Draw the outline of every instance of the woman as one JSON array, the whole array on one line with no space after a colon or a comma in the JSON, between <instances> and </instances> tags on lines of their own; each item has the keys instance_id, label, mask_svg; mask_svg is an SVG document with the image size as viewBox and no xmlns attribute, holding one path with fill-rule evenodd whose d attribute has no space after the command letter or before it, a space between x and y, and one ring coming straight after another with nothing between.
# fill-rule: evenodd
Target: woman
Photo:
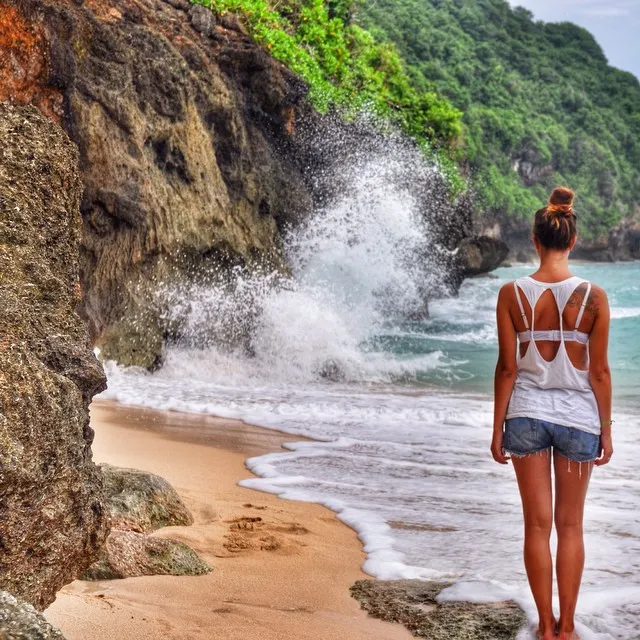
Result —
<instances>
[{"instance_id":1,"label":"woman","mask_svg":"<svg viewBox=\"0 0 640 640\"><path fill-rule=\"evenodd\" d=\"M607 354L610 315L606 294L602 289L570 273L568 259L576 240L576 216L573 210L573 191L559 187L552 193L547 206L535 213L533 241L540 260L540 268L534 274L501 287L497 305L499 353L495 376L495 411L491 451L496 463L505 464L512 459L522 500L524 520L524 558L527 575L539 615L538 639L576 640L574 617L584 562L584 549L582 528L584 504L593 464L606 465L613 454L611 428L611 380ZM556 565L561 617L556 621L552 607L553 569L549 537L554 519L558 540ZM552 495L551 468L553 462L555 484L555 506Z\"/></svg>"}]
</instances>

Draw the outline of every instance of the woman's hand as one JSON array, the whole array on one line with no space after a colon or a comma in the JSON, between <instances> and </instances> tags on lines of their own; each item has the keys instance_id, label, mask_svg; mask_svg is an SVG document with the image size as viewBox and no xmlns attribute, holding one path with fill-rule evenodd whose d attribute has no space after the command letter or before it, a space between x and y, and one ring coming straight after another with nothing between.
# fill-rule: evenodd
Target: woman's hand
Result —
<instances>
[{"instance_id":1,"label":"woman's hand","mask_svg":"<svg viewBox=\"0 0 640 640\"><path fill-rule=\"evenodd\" d=\"M491 445L491 452L494 460L500 464L508 464L509 457L505 455L503 447L503 433L501 430L500 432L494 433Z\"/></svg>"},{"instance_id":2,"label":"woman's hand","mask_svg":"<svg viewBox=\"0 0 640 640\"><path fill-rule=\"evenodd\" d=\"M613 454L612 436L609 434L606 435L601 435L600 440L600 457L595 460L595 466L601 466L606 465L610 460Z\"/></svg>"}]
</instances>

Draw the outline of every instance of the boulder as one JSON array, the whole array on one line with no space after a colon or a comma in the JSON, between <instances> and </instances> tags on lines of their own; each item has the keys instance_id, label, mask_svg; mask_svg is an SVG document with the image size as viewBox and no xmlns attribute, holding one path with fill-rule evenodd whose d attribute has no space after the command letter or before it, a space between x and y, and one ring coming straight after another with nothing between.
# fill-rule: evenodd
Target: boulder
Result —
<instances>
[{"instance_id":1,"label":"boulder","mask_svg":"<svg viewBox=\"0 0 640 640\"><path fill-rule=\"evenodd\" d=\"M502 264L509 253L509 249L505 242L498 239L487 236L476 236L463 239L459 244L457 254L462 274L462 277L467 277L484 274L494 270Z\"/></svg>"},{"instance_id":2,"label":"boulder","mask_svg":"<svg viewBox=\"0 0 640 640\"><path fill-rule=\"evenodd\" d=\"M197 576L211 572L211 567L198 557L195 551L183 543L169 539L155 537L130 531L112 530L106 544L101 551L98 559L81 577L85 580L107 580L152 575Z\"/></svg>"},{"instance_id":3,"label":"boulder","mask_svg":"<svg viewBox=\"0 0 640 640\"><path fill-rule=\"evenodd\" d=\"M188 526L193 524L193 518L174 488L164 479L154 474L133 469L121 468L106 464L100 464L105 483L105 492L112 523L112 530L96 561L81 577L85 580L105 580L150 575L200 575L210 572L211 568L187 545L170 539L152 537L146 533L168 526Z\"/></svg>"},{"instance_id":4,"label":"boulder","mask_svg":"<svg viewBox=\"0 0 640 640\"><path fill-rule=\"evenodd\" d=\"M81 299L78 260L81 226L79 203L82 192L76 148L61 129L34 108L13 107L0 102L0 302L0 587L41 609L53 601L57 590L80 574L90 564L107 536L108 524L100 472L92 461L93 432L89 425L88 407L93 395L105 389L105 375L92 350L86 325L75 311Z\"/></svg>"},{"instance_id":5,"label":"boulder","mask_svg":"<svg viewBox=\"0 0 640 640\"><path fill-rule=\"evenodd\" d=\"M154 474L133 469L121 468L106 464L99 465L105 481L105 492L113 529L143 533L152 531L167 526L187 526L193 524L193 518L174 488L164 479Z\"/></svg>"},{"instance_id":6,"label":"boulder","mask_svg":"<svg viewBox=\"0 0 640 640\"><path fill-rule=\"evenodd\" d=\"M0 591L0 639L5 640L64 640L64 637L60 631L48 623L45 619L33 606L21 601L4 591Z\"/></svg>"},{"instance_id":7,"label":"boulder","mask_svg":"<svg viewBox=\"0 0 640 640\"><path fill-rule=\"evenodd\" d=\"M450 585L445 583L417 580L398 580L392 581L360 580L351 587L351 593L360 603L362 608L374 617L403 624L414 636L434 640L506 640L515 639L526 620L524 613L514 602L508 602L476 604L465 602L450 602L438 603L436 598L441 591Z\"/></svg>"}]
</instances>

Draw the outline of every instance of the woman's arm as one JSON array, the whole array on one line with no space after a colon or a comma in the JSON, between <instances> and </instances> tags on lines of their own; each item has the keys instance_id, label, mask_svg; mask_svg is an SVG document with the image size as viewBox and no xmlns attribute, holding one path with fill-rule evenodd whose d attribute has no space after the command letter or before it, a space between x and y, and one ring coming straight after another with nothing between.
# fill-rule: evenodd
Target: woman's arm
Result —
<instances>
[{"instance_id":1,"label":"woman's arm","mask_svg":"<svg viewBox=\"0 0 640 640\"><path fill-rule=\"evenodd\" d=\"M596 400L602 428L600 457L594 464L603 465L608 463L613 453L611 426L612 387L611 380L611 374L608 362L608 346L610 319L610 312L608 300L605 291L598 287L593 287L592 296L593 303L596 308L596 315L589 339L589 376Z\"/></svg>"},{"instance_id":2,"label":"woman's arm","mask_svg":"<svg viewBox=\"0 0 640 640\"><path fill-rule=\"evenodd\" d=\"M514 295L512 283L503 286L500 291L497 304L497 321L499 352L494 381L494 414L493 435L491 447L491 451L495 461L502 464L507 464L508 457L505 456L503 449L503 427L510 399L517 373L517 342L516 331L509 310L510 297Z\"/></svg>"}]
</instances>

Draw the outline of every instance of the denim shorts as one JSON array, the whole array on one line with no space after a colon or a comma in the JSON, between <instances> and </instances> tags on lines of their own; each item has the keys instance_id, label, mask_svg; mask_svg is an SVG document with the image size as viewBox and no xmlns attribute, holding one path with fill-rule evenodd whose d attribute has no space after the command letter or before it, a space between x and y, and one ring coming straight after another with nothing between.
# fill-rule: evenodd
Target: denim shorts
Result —
<instances>
[{"instance_id":1,"label":"denim shorts","mask_svg":"<svg viewBox=\"0 0 640 640\"><path fill-rule=\"evenodd\" d=\"M506 420L503 445L504 450L515 457L521 457L553 448L558 453L574 462L589 462L594 460L600 455L600 436L572 427L568 427L529 417L517 417Z\"/></svg>"}]
</instances>

